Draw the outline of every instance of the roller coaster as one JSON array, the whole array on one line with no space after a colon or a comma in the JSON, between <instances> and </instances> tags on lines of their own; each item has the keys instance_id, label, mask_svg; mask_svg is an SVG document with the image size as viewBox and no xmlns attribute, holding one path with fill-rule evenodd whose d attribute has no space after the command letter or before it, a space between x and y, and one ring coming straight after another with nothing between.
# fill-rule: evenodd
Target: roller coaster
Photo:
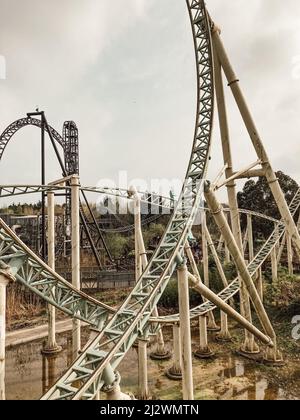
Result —
<instances>
[{"instance_id":1,"label":"roller coaster","mask_svg":"<svg viewBox=\"0 0 300 420\"><path fill-rule=\"evenodd\" d=\"M129 350L137 343L139 351L139 398L148 398L147 369L147 342L151 337L158 342L154 358L169 359L171 355L165 350L163 330L166 326L172 326L174 334L174 348L173 365L168 371L168 377L182 379L183 400L194 399L191 340L191 321L200 320L200 347L195 356L201 358L211 357L206 329L217 329L214 312L221 310L221 328L219 339L225 341L230 338L228 317L238 322L245 330L245 339L239 354L248 357L261 353L265 363L279 365L284 361L278 345L276 334L263 304L262 266L271 257L274 278L283 248L288 242L289 256L292 243L299 257L300 253L300 237L296 221L300 206L300 190L298 190L291 203L287 204L240 87L239 80L234 71L221 40L220 31L211 18L203 0L186 0L193 36L197 73L197 94L196 121L191 154L184 183L178 200L157 196L153 203L153 197L132 188L124 189L82 187L79 182L78 131L75 122L64 123L63 136L42 120L28 116L11 124L0 137L0 161L9 142L16 132L29 125L37 127L48 134L52 142L63 148L64 160L60 158L63 179L51 185L0 185L0 198L39 193L48 196L57 194L66 196L66 218L70 233L70 251L72 255L73 284L67 281L21 240L13 230L0 219L0 256L1 282L18 282L49 304L73 319L77 329L81 321L92 327L90 340L84 349L78 348L74 363L41 399L46 400L92 400L100 398L100 391L111 400L134 398L121 392L121 379L118 368ZM78 261L80 224L79 216L95 257L101 267L99 253L79 197L88 205L87 193L126 199L135 209L133 225L107 230L111 233L135 231L136 283L125 301L119 308L113 308L82 292L78 280L80 274ZM234 171L224 89L224 75L235 100L258 159L245 168ZM238 208L235 180L266 177L281 216L280 221L261 214ZM169 221L157 247L148 262L142 233L141 204L170 210ZM224 165L214 182L207 181L208 166L211 159L211 146L215 107L219 116L220 136L224 159ZM157 308L166 287L177 272L179 295L179 314L160 316ZM204 271L204 280L200 275L191 246L191 237L195 220L201 213L202 252ZM252 220L257 216L274 225L274 231L258 250L254 250ZM208 269L208 249L210 249L222 281L223 289L217 292L210 288ZM110 259L112 259L104 237L105 232L88 206L93 226ZM189 285L202 296L202 303L193 309L189 307ZM238 275L236 279L227 279L224 270L224 260L230 260L235 265ZM218 200L217 193L223 187L227 189L229 208L224 208ZM209 230L207 222L208 216L213 220L220 236L218 244ZM243 235L241 227L241 215L247 216L247 228ZM253 324L253 309L258 317L260 327ZM145 222L150 223L160 216L159 212ZM203 208L203 197L206 203Z\"/></svg>"}]
</instances>

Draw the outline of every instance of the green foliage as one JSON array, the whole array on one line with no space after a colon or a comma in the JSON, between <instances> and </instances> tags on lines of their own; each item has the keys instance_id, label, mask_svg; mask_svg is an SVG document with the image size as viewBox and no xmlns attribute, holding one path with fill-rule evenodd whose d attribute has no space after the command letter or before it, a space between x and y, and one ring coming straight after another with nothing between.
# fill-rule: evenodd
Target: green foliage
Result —
<instances>
[{"instance_id":1,"label":"green foliage","mask_svg":"<svg viewBox=\"0 0 300 420\"><path fill-rule=\"evenodd\" d=\"M159 302L159 306L164 308L167 309L173 309L177 311L178 311L178 284L177 279L172 279L169 283L166 289ZM200 296L199 293L191 289L190 298L190 303L191 307L194 307L200 305L202 301Z\"/></svg>"},{"instance_id":2,"label":"green foliage","mask_svg":"<svg viewBox=\"0 0 300 420\"><path fill-rule=\"evenodd\" d=\"M257 182L251 180L246 183L242 191L238 193L238 203L240 208L259 212L277 219L280 219L280 214L266 179L265 177L260 177ZM297 182L287 175L280 171L276 173L281 187L289 204L299 188ZM256 237L261 237L265 238L270 235L274 227L272 223L264 220L255 218L253 221L254 223L254 232ZM245 228L246 219L242 217L242 223Z\"/></svg>"},{"instance_id":3,"label":"green foliage","mask_svg":"<svg viewBox=\"0 0 300 420\"><path fill-rule=\"evenodd\" d=\"M279 272L279 278L277 284L267 284L265 292L265 301L267 306L271 307L276 308L277 316L287 315L292 316L300 313L300 276L291 276L287 274L286 270L282 269Z\"/></svg>"},{"instance_id":4,"label":"green foliage","mask_svg":"<svg viewBox=\"0 0 300 420\"><path fill-rule=\"evenodd\" d=\"M113 258L117 259L121 258L127 254L129 249L130 249L130 244L129 246L130 239L116 233L112 234L107 235L106 240L107 245L113 257Z\"/></svg>"},{"instance_id":5,"label":"green foliage","mask_svg":"<svg viewBox=\"0 0 300 420\"><path fill-rule=\"evenodd\" d=\"M210 287L213 291L217 292L221 291L224 287L223 283L214 260L212 256L210 256L209 259L209 275ZM225 275L227 279L228 283L229 283L237 277L237 272L234 264L232 263L228 263L223 267ZM202 280L204 277L203 268L204 267L200 266L198 267Z\"/></svg>"},{"instance_id":6,"label":"green foliage","mask_svg":"<svg viewBox=\"0 0 300 420\"><path fill-rule=\"evenodd\" d=\"M165 230L165 227L161 224L151 224L148 229L144 229L143 234L144 239L146 248L155 247L157 246Z\"/></svg>"}]
</instances>

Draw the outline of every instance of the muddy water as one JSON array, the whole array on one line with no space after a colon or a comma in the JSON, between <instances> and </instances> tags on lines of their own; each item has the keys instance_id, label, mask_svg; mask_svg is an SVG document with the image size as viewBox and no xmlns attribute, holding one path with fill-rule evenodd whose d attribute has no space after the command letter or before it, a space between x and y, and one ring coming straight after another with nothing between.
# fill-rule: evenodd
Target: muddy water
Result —
<instances>
[{"instance_id":1,"label":"muddy water","mask_svg":"<svg viewBox=\"0 0 300 420\"><path fill-rule=\"evenodd\" d=\"M234 355L229 351L224 351L224 347L216 345L217 357L211 361L202 361L194 360L194 370L195 398L205 400L272 400L295 399L288 391L268 381L267 377L261 367L251 362ZM70 335L59 337L58 342L65 349L56 358L46 358L41 356L42 342L37 342L7 350L6 379L6 391L7 399L20 400L39 399L42 394L46 392L56 379L62 375L72 360ZM171 399L181 399L180 382L172 382L165 377L165 371L171 362L158 363L149 360L149 385L151 393L154 399L166 400ZM122 390L138 394L137 381L138 374L137 361L137 349L132 349L126 357L120 368L120 372L122 376ZM196 344L197 338L194 339L194 347ZM172 346L169 340L166 345Z\"/></svg>"}]
</instances>

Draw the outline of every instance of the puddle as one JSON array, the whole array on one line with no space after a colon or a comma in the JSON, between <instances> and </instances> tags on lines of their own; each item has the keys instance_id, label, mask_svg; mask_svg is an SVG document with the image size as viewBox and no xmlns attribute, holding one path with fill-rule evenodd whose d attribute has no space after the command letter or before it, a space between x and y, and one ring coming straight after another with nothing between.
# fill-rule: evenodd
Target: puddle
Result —
<instances>
[{"instance_id":1,"label":"puddle","mask_svg":"<svg viewBox=\"0 0 300 420\"><path fill-rule=\"evenodd\" d=\"M195 399L200 400L287 400L296 399L287 390L269 382L260 366L236 356L229 352L224 352L222 346L217 346L220 355L211 361L203 361L193 360L193 367L195 394ZM12 400L35 400L40 398L65 371L71 363L72 357L70 335L59 336L58 343L64 347L64 351L54 358L46 358L41 355L42 342L36 342L7 350L6 359L6 398ZM171 362L158 363L148 359L149 379L150 392L154 399L168 400L173 399L181 399L181 382L173 382L166 378L165 371ZM125 358L119 369L122 377L122 390L138 394L138 366L137 349L132 349ZM194 347L198 339L194 339ZM166 345L171 346L170 340Z\"/></svg>"}]
</instances>

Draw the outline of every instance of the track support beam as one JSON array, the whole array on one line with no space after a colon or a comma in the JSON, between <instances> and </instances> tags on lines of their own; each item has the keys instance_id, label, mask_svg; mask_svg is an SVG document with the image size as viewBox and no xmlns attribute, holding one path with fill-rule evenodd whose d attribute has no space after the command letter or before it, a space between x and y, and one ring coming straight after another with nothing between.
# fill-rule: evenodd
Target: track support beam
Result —
<instances>
[{"instance_id":1,"label":"track support beam","mask_svg":"<svg viewBox=\"0 0 300 420\"><path fill-rule=\"evenodd\" d=\"M257 314L264 329L273 342L276 348L277 342L276 335L259 295L247 268L246 264L224 215L223 209L221 205L218 201L215 194L211 189L209 184L207 183L205 187L205 197L216 223L223 235L244 285L251 298L253 304Z\"/></svg>"},{"instance_id":2,"label":"track support beam","mask_svg":"<svg viewBox=\"0 0 300 420\"><path fill-rule=\"evenodd\" d=\"M53 191L47 193L48 222L48 264L51 269L55 272L55 195ZM48 307L48 337L46 345L41 352L45 355L51 355L56 354L62 351L62 347L57 345L56 338L56 310L54 306L49 304Z\"/></svg>"},{"instance_id":3,"label":"track support beam","mask_svg":"<svg viewBox=\"0 0 300 420\"><path fill-rule=\"evenodd\" d=\"M231 64L221 39L219 30L215 29L212 35L213 45L220 63L226 76L228 83L236 102L258 158L261 162L267 180L277 205L282 218L285 222L286 228L290 235L296 247L298 253L300 256L300 236L279 183L279 181L272 167L268 156L246 101L240 86L239 80Z\"/></svg>"},{"instance_id":4,"label":"track support beam","mask_svg":"<svg viewBox=\"0 0 300 420\"><path fill-rule=\"evenodd\" d=\"M191 333L190 318L189 290L188 275L188 271L185 263L177 269L178 278L179 302L180 319L180 323L181 327L180 330L182 353L182 364L181 362L183 379L182 385L183 389L183 400L194 400L193 372L192 363Z\"/></svg>"},{"instance_id":5,"label":"track support beam","mask_svg":"<svg viewBox=\"0 0 300 420\"><path fill-rule=\"evenodd\" d=\"M149 398L148 376L147 353L147 348L149 340L147 339L139 339L138 344L138 360L139 382L139 397L137 397L141 400L148 400Z\"/></svg>"},{"instance_id":6,"label":"track support beam","mask_svg":"<svg viewBox=\"0 0 300 420\"><path fill-rule=\"evenodd\" d=\"M231 223L233 235L235 240L239 247L239 251L243 254L243 248L241 227L239 213L237 197L236 184L234 179L235 175L233 167L233 161L229 128L223 80L221 61L220 60L217 53L216 47L213 51L213 60L215 72L215 86L218 110L220 130L223 154L224 160L224 164L227 165L226 178L232 180L226 184L228 197L228 201L230 209ZM252 318L249 296L240 278L241 289L240 287L240 296L241 312L251 324ZM252 338L246 330L245 333L245 340L243 348L250 352L251 351L252 345L247 344L253 342L253 336ZM212 35L213 41L215 35L219 33L216 27ZM225 244L227 252L226 260L228 261L228 248Z\"/></svg>"},{"instance_id":7,"label":"track support beam","mask_svg":"<svg viewBox=\"0 0 300 420\"><path fill-rule=\"evenodd\" d=\"M180 326L177 322L173 326L173 363L171 367L167 370L166 374L169 379L174 380L181 380L182 378L182 371L181 364L182 358L181 341L180 336L181 338Z\"/></svg>"},{"instance_id":8,"label":"track support beam","mask_svg":"<svg viewBox=\"0 0 300 420\"><path fill-rule=\"evenodd\" d=\"M200 316L199 319L199 347L197 350L194 354L196 358L201 359L207 359L211 358L214 354L214 352L210 349L208 341L207 322L207 317L206 315L204 316Z\"/></svg>"},{"instance_id":9,"label":"track support beam","mask_svg":"<svg viewBox=\"0 0 300 420\"><path fill-rule=\"evenodd\" d=\"M76 289L80 290L81 286L80 275L80 212L79 201L80 185L79 178L76 174L71 179L71 212L72 234L71 240L72 248L72 284ZM81 322L77 319L73 319L72 341L73 345L73 355L74 359L76 359L81 349Z\"/></svg>"}]
</instances>

